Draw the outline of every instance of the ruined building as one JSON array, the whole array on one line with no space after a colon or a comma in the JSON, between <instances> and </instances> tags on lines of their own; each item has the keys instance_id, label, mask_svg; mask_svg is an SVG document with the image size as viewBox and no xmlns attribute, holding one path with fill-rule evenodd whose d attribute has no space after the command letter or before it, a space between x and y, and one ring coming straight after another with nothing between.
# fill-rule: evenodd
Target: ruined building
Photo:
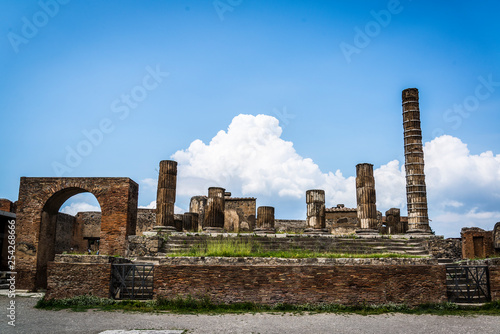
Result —
<instances>
[{"instance_id":1,"label":"ruined building","mask_svg":"<svg viewBox=\"0 0 500 334\"><path fill-rule=\"evenodd\" d=\"M326 247L337 247L334 236L356 235L360 238L371 238L379 234L400 234L413 233L412 237L421 237L431 233L428 216L418 90L411 88L403 91L402 98L406 184L408 208L408 217L402 217L399 208L391 208L383 215L376 208L376 188L372 164L364 163L356 165L356 208L347 208L342 204L326 208L325 200L328 195L323 189L310 189L305 192L306 215L303 220L289 220L275 217L275 208L269 205L257 207L255 197L241 198L235 197L218 185L209 188L206 195L191 197L189 211L183 214L174 214L177 178L177 162L168 160L161 161L158 180L156 209L137 209L138 184L128 178L40 178L22 177L20 181L19 200L15 203L0 199L0 245L2 270L6 268L6 250L9 221L16 219L17 284L19 289L34 289L47 287L47 277L56 255L65 252L82 252L99 250L100 254L125 256L131 251L130 244L138 238L149 243L148 253L159 253L162 233L173 234L183 231L200 233L204 236L230 232L240 233L251 232L279 240L277 232L294 232L323 241L316 243L296 238L296 242L313 248L320 244ZM493 255L492 249L500 249L500 226L493 232L474 230L464 231L464 256ZM90 212L80 213L75 217L59 213L60 206L72 195L89 191L96 197L101 207L101 212ZM285 240L272 242L284 247L289 247ZM433 248L429 240L428 247Z\"/></svg>"}]
</instances>

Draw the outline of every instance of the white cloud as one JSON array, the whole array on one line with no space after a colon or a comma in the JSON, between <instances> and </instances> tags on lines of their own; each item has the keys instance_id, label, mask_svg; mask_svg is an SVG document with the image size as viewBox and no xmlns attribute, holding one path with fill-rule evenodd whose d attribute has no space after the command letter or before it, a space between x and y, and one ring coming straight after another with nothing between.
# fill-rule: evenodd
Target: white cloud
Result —
<instances>
[{"instance_id":1,"label":"white cloud","mask_svg":"<svg viewBox=\"0 0 500 334\"><path fill-rule=\"evenodd\" d=\"M156 190L157 188L157 184L158 180L156 179L150 178L146 178L140 181L141 186L145 187L148 190Z\"/></svg>"},{"instance_id":2,"label":"white cloud","mask_svg":"<svg viewBox=\"0 0 500 334\"><path fill-rule=\"evenodd\" d=\"M295 150L292 143L281 138L282 130L276 118L264 115L239 115L234 118L226 131L221 131L207 144L195 139L186 150L178 151L171 157L178 162L178 195L186 197L205 194L209 186L221 186L233 192L264 199L267 205L275 205L279 215L279 206L286 207L288 211L279 218L292 218L291 212L305 216L305 190L318 188L325 190L327 206L343 203L355 208L355 177L344 177L341 171L323 173L311 159L300 156ZM492 227L500 218L500 156L489 151L476 155L471 154L466 144L457 138L445 135L425 144L426 178L431 226L439 234L458 236L461 227L473 224ZM378 210L384 211L392 207L401 208L404 215L406 211L406 201L404 165L396 159L375 169Z\"/></svg>"},{"instance_id":3,"label":"white cloud","mask_svg":"<svg viewBox=\"0 0 500 334\"><path fill-rule=\"evenodd\" d=\"M139 208L148 209L156 209L156 200L155 200L151 202L146 206L139 206ZM182 214L186 211L181 208L177 206L174 206L174 213L177 214Z\"/></svg>"},{"instance_id":4,"label":"white cloud","mask_svg":"<svg viewBox=\"0 0 500 334\"><path fill-rule=\"evenodd\" d=\"M229 190L240 192L244 195L285 198L292 201L304 198L306 190L318 188L325 189L327 201L331 205L338 203L354 204L355 199L352 194L355 188L354 177L345 178L340 171L326 173L322 173L319 167L311 159L301 157L295 150L292 143L280 138L282 130L277 119L266 115L239 115L234 118L226 131L220 131L211 141L208 145L199 140L192 142L188 149L174 153L171 158L178 162L178 195L187 196L206 194L208 186L222 186Z\"/></svg>"},{"instance_id":5,"label":"white cloud","mask_svg":"<svg viewBox=\"0 0 500 334\"><path fill-rule=\"evenodd\" d=\"M100 207L96 206L83 202L74 202L67 206L63 207L60 211L60 212L75 216L78 212L87 212L85 211L99 212L101 211Z\"/></svg>"}]
</instances>

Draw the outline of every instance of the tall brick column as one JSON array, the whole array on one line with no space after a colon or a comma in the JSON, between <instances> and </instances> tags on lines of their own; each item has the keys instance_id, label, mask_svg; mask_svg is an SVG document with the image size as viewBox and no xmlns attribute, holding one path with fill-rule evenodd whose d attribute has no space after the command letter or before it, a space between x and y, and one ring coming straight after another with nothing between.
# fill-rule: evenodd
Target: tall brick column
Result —
<instances>
[{"instance_id":1,"label":"tall brick column","mask_svg":"<svg viewBox=\"0 0 500 334\"><path fill-rule=\"evenodd\" d=\"M218 187L210 187L208 190L208 194L207 205L205 211L205 215L204 219L203 230L209 232L222 232L224 227L224 219L225 201L224 197L225 193L225 189Z\"/></svg>"},{"instance_id":2,"label":"tall brick column","mask_svg":"<svg viewBox=\"0 0 500 334\"><path fill-rule=\"evenodd\" d=\"M404 132L405 163L408 216L408 233L430 233L431 231L429 224L424 167L424 155L422 143L422 135L420 122L419 99L418 89L413 88L403 90L402 95L403 122Z\"/></svg>"},{"instance_id":3,"label":"tall brick column","mask_svg":"<svg viewBox=\"0 0 500 334\"><path fill-rule=\"evenodd\" d=\"M275 208L268 206L261 206L257 208L257 218L256 227L253 232L260 233L275 233L275 227L274 223L275 219Z\"/></svg>"},{"instance_id":4,"label":"tall brick column","mask_svg":"<svg viewBox=\"0 0 500 334\"><path fill-rule=\"evenodd\" d=\"M377 225L376 193L375 188L375 180L373 174L373 165L368 163L363 163L356 165L356 186L357 208L357 215L360 222L360 230L357 230L356 233L365 234L378 234Z\"/></svg>"},{"instance_id":5,"label":"tall brick column","mask_svg":"<svg viewBox=\"0 0 500 334\"><path fill-rule=\"evenodd\" d=\"M306 223L307 223L306 233L326 233L325 208L325 190L313 189L315 190L306 190L307 215Z\"/></svg>"},{"instance_id":6,"label":"tall brick column","mask_svg":"<svg viewBox=\"0 0 500 334\"><path fill-rule=\"evenodd\" d=\"M176 190L177 162L169 160L164 160L160 162L160 168L158 181L157 194L156 221L156 228L160 230L175 231L174 213Z\"/></svg>"}]
</instances>

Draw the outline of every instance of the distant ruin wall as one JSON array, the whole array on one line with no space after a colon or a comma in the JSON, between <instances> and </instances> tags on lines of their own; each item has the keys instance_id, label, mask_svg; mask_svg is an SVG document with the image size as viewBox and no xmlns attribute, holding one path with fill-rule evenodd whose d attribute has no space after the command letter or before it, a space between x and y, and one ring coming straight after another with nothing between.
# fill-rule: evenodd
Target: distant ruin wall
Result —
<instances>
[{"instance_id":1,"label":"distant ruin wall","mask_svg":"<svg viewBox=\"0 0 500 334\"><path fill-rule=\"evenodd\" d=\"M487 258L491 257L495 255L495 250L493 246L493 231L486 231L480 228L475 227L473 228L462 228L461 232L462 244L462 257L465 259L483 258Z\"/></svg>"},{"instance_id":2,"label":"distant ruin wall","mask_svg":"<svg viewBox=\"0 0 500 334\"><path fill-rule=\"evenodd\" d=\"M229 232L238 232L251 231L255 228L256 220L256 198L231 198L225 197L225 230Z\"/></svg>"},{"instance_id":3,"label":"distant ruin wall","mask_svg":"<svg viewBox=\"0 0 500 334\"><path fill-rule=\"evenodd\" d=\"M275 228L277 232L283 232L302 233L307 227L307 225L306 220L295 220L279 219L275 219Z\"/></svg>"}]
</instances>

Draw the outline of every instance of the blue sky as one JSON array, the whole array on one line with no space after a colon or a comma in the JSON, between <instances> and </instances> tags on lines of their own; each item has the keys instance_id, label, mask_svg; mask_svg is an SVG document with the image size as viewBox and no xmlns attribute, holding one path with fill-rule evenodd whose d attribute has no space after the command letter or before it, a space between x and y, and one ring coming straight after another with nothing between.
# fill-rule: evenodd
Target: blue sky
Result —
<instances>
[{"instance_id":1,"label":"blue sky","mask_svg":"<svg viewBox=\"0 0 500 334\"><path fill-rule=\"evenodd\" d=\"M0 161L0 197L17 200L20 176L128 176L140 184L139 204L146 207L155 200L158 161L175 158L179 163L177 207L187 211L190 196L205 193L208 186L224 186L236 196L258 197L258 205L275 205L278 218L305 218L305 190L312 188L325 188L329 207L341 202L354 207L353 179L356 163L372 162L376 173L378 209L384 212L393 206L405 209L401 91L414 86L420 90L422 127L426 152L431 227L444 236L458 236L462 226L479 226L489 230L500 218L500 68L499 5L493 1L474 2L390 1L273 1L228 0L212 1L40 1L1 1L0 7L0 97L2 157ZM76 208L97 205L86 197L67 202Z\"/></svg>"}]
</instances>

